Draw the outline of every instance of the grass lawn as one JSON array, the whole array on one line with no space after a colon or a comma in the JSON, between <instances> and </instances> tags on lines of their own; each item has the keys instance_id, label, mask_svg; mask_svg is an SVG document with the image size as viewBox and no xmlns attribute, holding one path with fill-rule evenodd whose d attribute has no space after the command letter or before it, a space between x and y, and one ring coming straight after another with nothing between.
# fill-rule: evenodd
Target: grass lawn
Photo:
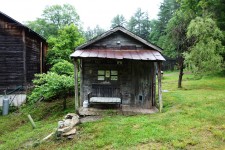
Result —
<instances>
[{"instance_id":1,"label":"grass lawn","mask_svg":"<svg viewBox=\"0 0 225 150\"><path fill-rule=\"evenodd\" d=\"M198 149L225 149L225 77L218 76L210 77L208 76L201 79L197 80L190 74L184 74L183 89L177 89L177 84L178 72L171 72L164 74L162 86L164 90L169 90L163 93L164 108L162 113L147 115L128 116L114 115L106 115L102 120L95 122L80 124L78 127L78 132L73 140L57 140L53 138L35 147L29 146L51 133L57 126L57 122L68 112L72 112L74 107L73 98L68 99L69 105L67 110L62 111L62 101L47 103L42 102L31 106L25 106L7 116L0 116L0 149L63 149L132 149ZM34 120L37 125L37 129L32 129L31 125L28 120L27 114L31 114Z\"/></svg>"}]
</instances>

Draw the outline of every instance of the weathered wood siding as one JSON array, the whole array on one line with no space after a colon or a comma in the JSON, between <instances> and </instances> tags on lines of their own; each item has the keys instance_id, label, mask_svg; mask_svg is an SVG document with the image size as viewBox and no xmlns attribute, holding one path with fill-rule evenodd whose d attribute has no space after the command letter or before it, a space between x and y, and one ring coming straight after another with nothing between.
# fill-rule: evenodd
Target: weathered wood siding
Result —
<instances>
[{"instance_id":1,"label":"weathered wood siding","mask_svg":"<svg viewBox=\"0 0 225 150\"><path fill-rule=\"evenodd\" d=\"M44 57L46 50L46 45L45 40L35 35L33 31L32 32L26 28L9 20L4 16L0 16L0 89L13 88L20 85L26 85L30 83L33 78L35 73L39 73L43 70L43 66Z\"/></svg>"},{"instance_id":2,"label":"weathered wood siding","mask_svg":"<svg viewBox=\"0 0 225 150\"><path fill-rule=\"evenodd\" d=\"M92 84L109 84L116 85L120 87L120 91L122 95L122 104L141 107L144 108L151 108L153 104L152 101L152 73L153 67L154 67L152 62L142 61L126 60L122 61L122 64L117 64L118 60L87 58L89 59L82 59L83 85L81 88L82 92L82 97L87 100L88 99L87 94L88 96L88 93L92 92ZM99 81L98 78L98 70L117 70L118 72L118 79L117 81L113 81L109 79L107 79L103 81Z\"/></svg>"},{"instance_id":3,"label":"weathered wood siding","mask_svg":"<svg viewBox=\"0 0 225 150\"><path fill-rule=\"evenodd\" d=\"M147 47L140 42L127 35L120 31L121 32L116 32L105 38L100 40L97 42L88 47L85 48L87 49L96 49L94 48L103 49L121 49L147 49ZM117 42L119 41L120 43Z\"/></svg>"}]
</instances>

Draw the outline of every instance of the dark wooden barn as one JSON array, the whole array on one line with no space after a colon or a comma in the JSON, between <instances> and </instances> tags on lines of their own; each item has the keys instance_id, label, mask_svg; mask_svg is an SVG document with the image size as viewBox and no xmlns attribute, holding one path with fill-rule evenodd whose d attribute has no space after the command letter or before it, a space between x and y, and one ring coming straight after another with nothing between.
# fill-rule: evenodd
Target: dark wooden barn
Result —
<instances>
[{"instance_id":1,"label":"dark wooden barn","mask_svg":"<svg viewBox=\"0 0 225 150\"><path fill-rule=\"evenodd\" d=\"M35 73L42 73L45 69L45 57L47 48L47 44L45 39L38 34L22 24L12 18L1 12L0 13L0 92L5 89L13 89L19 86L25 86L30 84L33 78Z\"/></svg>"},{"instance_id":2,"label":"dark wooden barn","mask_svg":"<svg viewBox=\"0 0 225 150\"><path fill-rule=\"evenodd\" d=\"M158 47L146 41L122 27L118 26L89 41L77 48L71 56L74 60L75 64L75 104L77 108L81 106L84 100L88 100L90 107L99 104L118 104L146 109L150 109L156 107L156 94L160 95L159 96L160 109L162 106L161 81L161 63L165 60L161 53L161 49ZM78 69L80 73L80 93L78 93ZM158 93L156 93L156 81L157 78L156 74L158 74Z\"/></svg>"}]
</instances>

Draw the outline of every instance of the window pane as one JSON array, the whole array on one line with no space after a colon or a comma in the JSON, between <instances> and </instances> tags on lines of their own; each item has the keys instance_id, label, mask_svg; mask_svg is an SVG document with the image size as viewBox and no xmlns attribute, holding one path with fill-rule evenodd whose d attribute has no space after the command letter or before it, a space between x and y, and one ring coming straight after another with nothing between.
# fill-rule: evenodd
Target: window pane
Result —
<instances>
[{"instance_id":1,"label":"window pane","mask_svg":"<svg viewBox=\"0 0 225 150\"><path fill-rule=\"evenodd\" d=\"M105 80L105 76L98 76L98 80Z\"/></svg>"},{"instance_id":2,"label":"window pane","mask_svg":"<svg viewBox=\"0 0 225 150\"><path fill-rule=\"evenodd\" d=\"M105 71L103 70L98 70L98 75L105 75Z\"/></svg>"},{"instance_id":3,"label":"window pane","mask_svg":"<svg viewBox=\"0 0 225 150\"><path fill-rule=\"evenodd\" d=\"M114 70L111 70L111 75L118 75L118 71Z\"/></svg>"}]
</instances>

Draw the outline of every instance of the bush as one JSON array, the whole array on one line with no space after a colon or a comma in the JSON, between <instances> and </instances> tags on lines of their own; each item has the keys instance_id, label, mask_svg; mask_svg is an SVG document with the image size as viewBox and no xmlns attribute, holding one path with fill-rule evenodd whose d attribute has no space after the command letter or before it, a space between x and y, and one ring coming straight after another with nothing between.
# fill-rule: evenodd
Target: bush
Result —
<instances>
[{"instance_id":1,"label":"bush","mask_svg":"<svg viewBox=\"0 0 225 150\"><path fill-rule=\"evenodd\" d=\"M50 70L52 72L54 72L58 74L59 75L67 75L69 76L74 75L74 71L73 66L74 68L73 64L65 60L61 60L63 61L57 63L54 65L53 66Z\"/></svg>"},{"instance_id":2,"label":"bush","mask_svg":"<svg viewBox=\"0 0 225 150\"><path fill-rule=\"evenodd\" d=\"M28 101L32 102L32 103L37 101L38 100L43 96L45 101L49 101L53 99L53 98L57 98L66 97L72 95L74 92L74 80L73 76L59 75L57 73L51 72L46 73L48 74L36 74L34 79L33 82L35 86L35 87L31 93L32 94L28 95Z\"/></svg>"}]
</instances>

